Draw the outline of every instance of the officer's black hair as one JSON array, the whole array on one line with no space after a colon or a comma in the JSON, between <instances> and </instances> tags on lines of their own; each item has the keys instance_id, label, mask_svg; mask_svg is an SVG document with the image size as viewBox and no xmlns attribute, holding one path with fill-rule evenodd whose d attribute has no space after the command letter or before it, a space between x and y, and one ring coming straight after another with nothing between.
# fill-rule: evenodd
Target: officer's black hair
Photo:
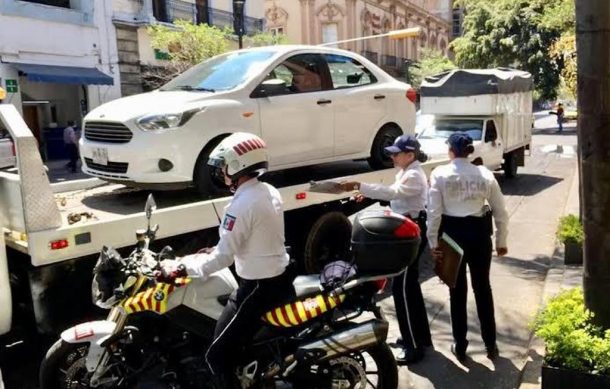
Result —
<instances>
[{"instance_id":1,"label":"officer's black hair","mask_svg":"<svg viewBox=\"0 0 610 389\"><path fill-rule=\"evenodd\" d=\"M465 149L459 150L459 151L454 148L450 148L454 154L456 158L467 158L470 154L474 153L474 147L473 145L469 145L464 148Z\"/></svg>"},{"instance_id":2,"label":"officer's black hair","mask_svg":"<svg viewBox=\"0 0 610 389\"><path fill-rule=\"evenodd\" d=\"M426 154L420 150L419 149L416 153L416 160L422 163L426 162L429 158L427 154Z\"/></svg>"}]
</instances>

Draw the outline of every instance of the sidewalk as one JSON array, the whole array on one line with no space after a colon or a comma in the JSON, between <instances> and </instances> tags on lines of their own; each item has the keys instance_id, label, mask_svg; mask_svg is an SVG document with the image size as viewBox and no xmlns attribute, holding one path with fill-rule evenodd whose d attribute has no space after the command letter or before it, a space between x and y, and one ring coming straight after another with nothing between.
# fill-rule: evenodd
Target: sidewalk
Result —
<instances>
[{"instance_id":1,"label":"sidewalk","mask_svg":"<svg viewBox=\"0 0 610 389\"><path fill-rule=\"evenodd\" d=\"M559 246L556 249L551 262L551 267L548 272L545 282L541 304L541 308L548 299L558 294L563 290L572 288L582 286L583 269L582 266L568 266L564 265L563 260L564 254L563 247ZM541 370L545 349L544 342L532 334L527 362L522 373L520 389L539 389L541 386ZM565 215L572 214L579 215L579 177L577 171L574 178L563 213Z\"/></svg>"}]
</instances>

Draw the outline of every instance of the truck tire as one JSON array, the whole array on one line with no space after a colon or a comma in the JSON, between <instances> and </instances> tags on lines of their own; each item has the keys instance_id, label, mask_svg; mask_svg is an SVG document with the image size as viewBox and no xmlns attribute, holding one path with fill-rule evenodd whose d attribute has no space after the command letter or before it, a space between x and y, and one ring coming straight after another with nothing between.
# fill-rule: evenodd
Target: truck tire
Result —
<instances>
[{"instance_id":1,"label":"truck tire","mask_svg":"<svg viewBox=\"0 0 610 389\"><path fill-rule=\"evenodd\" d=\"M391 146L397 138L403 134L402 130L397 125L391 124L387 124L382 127L374 138L371 150L371 154L368 160L369 165L375 170L385 169L393 167L392 159L386 154L385 147Z\"/></svg>"},{"instance_id":2,"label":"truck tire","mask_svg":"<svg viewBox=\"0 0 610 389\"><path fill-rule=\"evenodd\" d=\"M517 176L518 164L517 157L514 151L504 155L503 171L504 169L504 176L509 179L516 178Z\"/></svg>"},{"instance_id":3,"label":"truck tire","mask_svg":"<svg viewBox=\"0 0 610 389\"><path fill-rule=\"evenodd\" d=\"M348 260L351 235L351 223L347 217L341 212L333 211L334 212L325 213L314 222L307 236L304 249L303 256L305 271L310 274L317 274L323 269L326 264L336 260Z\"/></svg>"},{"instance_id":4,"label":"truck tire","mask_svg":"<svg viewBox=\"0 0 610 389\"><path fill-rule=\"evenodd\" d=\"M214 139L203 149L198 158L196 163L194 172L193 183L199 195L205 198L212 198L224 196L228 196L230 194L216 168L214 168L208 165L208 158L213 149L222 141L223 137L219 137Z\"/></svg>"}]
</instances>

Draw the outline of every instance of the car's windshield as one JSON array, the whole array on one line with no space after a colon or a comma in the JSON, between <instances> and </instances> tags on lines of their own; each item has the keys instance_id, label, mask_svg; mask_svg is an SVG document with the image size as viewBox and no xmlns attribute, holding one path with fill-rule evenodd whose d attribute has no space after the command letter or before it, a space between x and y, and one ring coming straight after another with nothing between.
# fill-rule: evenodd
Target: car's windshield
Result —
<instances>
[{"instance_id":1,"label":"car's windshield","mask_svg":"<svg viewBox=\"0 0 610 389\"><path fill-rule=\"evenodd\" d=\"M482 136L483 120L471 119L436 119L432 124L428 126L420 133L419 138L424 139L447 139L452 133L459 132L464 132L471 136L472 140L481 140Z\"/></svg>"},{"instance_id":2,"label":"car's windshield","mask_svg":"<svg viewBox=\"0 0 610 389\"><path fill-rule=\"evenodd\" d=\"M265 68L270 58L274 56L275 52L271 51L247 51L245 52L234 52L212 58L190 69L177 77L162 87L160 91L174 91L178 90L191 91L208 91L212 92L232 89L241 85L253 75L263 71Z\"/></svg>"}]
</instances>

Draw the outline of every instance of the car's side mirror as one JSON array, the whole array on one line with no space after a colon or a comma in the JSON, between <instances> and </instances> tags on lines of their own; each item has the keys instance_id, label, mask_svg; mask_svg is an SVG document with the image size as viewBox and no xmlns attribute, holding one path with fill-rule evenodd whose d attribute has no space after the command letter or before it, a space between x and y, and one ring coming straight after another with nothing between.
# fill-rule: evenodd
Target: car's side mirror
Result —
<instances>
[{"instance_id":1,"label":"car's side mirror","mask_svg":"<svg viewBox=\"0 0 610 389\"><path fill-rule=\"evenodd\" d=\"M286 81L279 79L270 79L264 81L252 92L251 96L252 98L267 97L282 94L286 92Z\"/></svg>"},{"instance_id":2,"label":"car's side mirror","mask_svg":"<svg viewBox=\"0 0 610 389\"><path fill-rule=\"evenodd\" d=\"M150 221L153 211L155 211L157 207L156 203L152 194L149 194L145 206L145 210L146 218Z\"/></svg>"}]
</instances>

